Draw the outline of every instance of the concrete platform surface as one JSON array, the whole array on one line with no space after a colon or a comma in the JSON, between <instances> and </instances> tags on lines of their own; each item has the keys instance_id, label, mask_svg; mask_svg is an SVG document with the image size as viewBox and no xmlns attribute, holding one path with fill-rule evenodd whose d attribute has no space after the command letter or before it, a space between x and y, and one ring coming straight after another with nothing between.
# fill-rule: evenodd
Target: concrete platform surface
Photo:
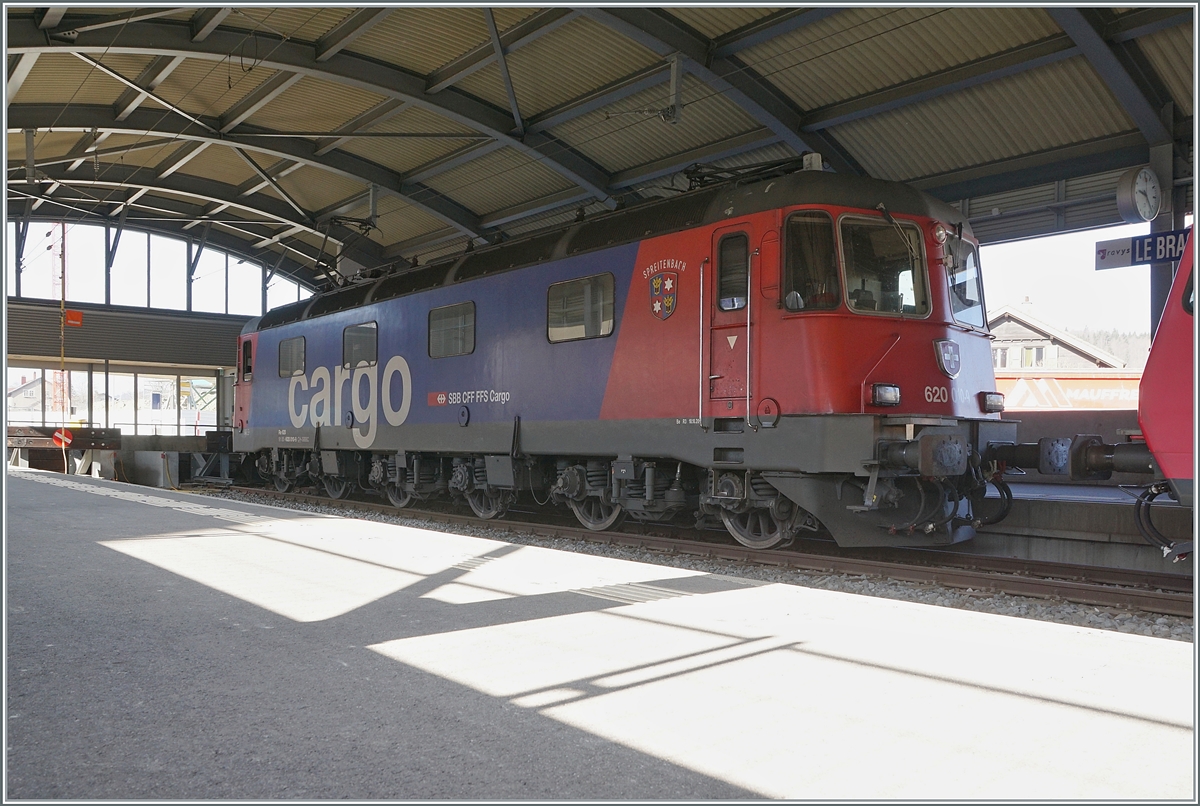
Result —
<instances>
[{"instance_id":1,"label":"concrete platform surface","mask_svg":"<svg viewBox=\"0 0 1200 806\"><path fill-rule=\"evenodd\" d=\"M7 797L14 799L348 798L353 799L968 799L1195 800L1194 649L1192 644L741 579L358 520L342 519L37 471L16 471L7 480Z\"/></svg>"}]
</instances>

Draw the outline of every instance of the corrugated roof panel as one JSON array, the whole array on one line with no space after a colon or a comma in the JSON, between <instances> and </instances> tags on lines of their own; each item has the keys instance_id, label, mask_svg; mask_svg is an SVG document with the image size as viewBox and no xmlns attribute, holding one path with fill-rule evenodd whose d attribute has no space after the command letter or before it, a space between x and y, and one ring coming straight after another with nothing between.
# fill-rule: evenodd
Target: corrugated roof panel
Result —
<instances>
[{"instance_id":1,"label":"corrugated roof panel","mask_svg":"<svg viewBox=\"0 0 1200 806\"><path fill-rule=\"evenodd\" d=\"M109 154L100 158L102 173L106 164L117 164L135 166L156 166L168 159L178 150L188 144L188 140L178 139L149 148L132 149L124 153ZM126 138L127 142L115 141L116 137L110 137L99 146L101 150L123 145L133 146L163 139L152 135L143 137L133 136ZM85 176L91 177L90 159L80 167L77 172L85 172Z\"/></svg>"},{"instance_id":2,"label":"corrugated roof panel","mask_svg":"<svg viewBox=\"0 0 1200 806\"><path fill-rule=\"evenodd\" d=\"M405 241L446 226L438 219L394 196L383 195L379 198L377 218L378 232L373 231L371 235L372 239L384 245Z\"/></svg>"},{"instance_id":3,"label":"corrugated roof panel","mask_svg":"<svg viewBox=\"0 0 1200 806\"><path fill-rule=\"evenodd\" d=\"M222 22L222 26L278 36L285 36L292 40L315 42L353 12L355 8L347 7L278 6L252 7L235 8ZM264 39L258 43L259 51L268 52L274 43ZM248 43L247 60L254 58L252 38Z\"/></svg>"},{"instance_id":4,"label":"corrugated roof panel","mask_svg":"<svg viewBox=\"0 0 1200 806\"><path fill-rule=\"evenodd\" d=\"M405 173L477 141L469 139L385 137L363 137L353 139L339 148L400 173ZM366 130L375 133L452 133L475 134L471 129L419 108L410 107L401 113Z\"/></svg>"},{"instance_id":5,"label":"corrugated roof panel","mask_svg":"<svg viewBox=\"0 0 1200 806\"><path fill-rule=\"evenodd\" d=\"M552 133L611 173L631 168L759 128L759 124L722 95L692 76L685 76L682 117L679 124L665 123L656 112L670 105L669 86L665 84L630 97L606 109L582 116L554 128Z\"/></svg>"},{"instance_id":6,"label":"corrugated roof panel","mask_svg":"<svg viewBox=\"0 0 1200 806\"><path fill-rule=\"evenodd\" d=\"M713 7L697 7L693 8L672 7L662 9L710 40L743 27L762 18L778 12L779 8Z\"/></svg>"},{"instance_id":7,"label":"corrugated roof panel","mask_svg":"<svg viewBox=\"0 0 1200 806\"><path fill-rule=\"evenodd\" d=\"M1185 116L1193 114L1195 103L1195 46L1192 25L1181 25L1140 38L1135 41L1169 91L1178 111Z\"/></svg>"},{"instance_id":8,"label":"corrugated roof panel","mask_svg":"<svg viewBox=\"0 0 1200 806\"><path fill-rule=\"evenodd\" d=\"M1028 8L851 8L745 51L738 55L746 64L768 80L802 109L810 110L886 88L1050 36L1060 32L1043 10Z\"/></svg>"},{"instance_id":9,"label":"corrugated roof panel","mask_svg":"<svg viewBox=\"0 0 1200 806\"><path fill-rule=\"evenodd\" d=\"M279 131L331 131L341 126L354 117L384 101L384 97L361 89L309 77L305 77L251 116L247 122Z\"/></svg>"},{"instance_id":10,"label":"corrugated roof panel","mask_svg":"<svg viewBox=\"0 0 1200 806\"><path fill-rule=\"evenodd\" d=\"M356 53L399 66L425 76L490 38L482 13L478 8L445 7L437 8L409 7L403 6L395 9L392 13L354 41L348 50Z\"/></svg>"},{"instance_id":11,"label":"corrugated roof panel","mask_svg":"<svg viewBox=\"0 0 1200 806\"><path fill-rule=\"evenodd\" d=\"M632 73L659 60L654 54L634 42L587 18L576 18L556 30L507 55L506 60L522 116L528 118ZM497 63L493 63L456 84L457 88L506 109L510 106ZM563 69L564 65L587 65L587 69Z\"/></svg>"},{"instance_id":12,"label":"corrugated roof panel","mask_svg":"<svg viewBox=\"0 0 1200 806\"><path fill-rule=\"evenodd\" d=\"M167 76L156 92L167 101L194 115L218 116L230 108L278 71L261 66L243 73L238 58L218 62L199 60L186 60Z\"/></svg>"},{"instance_id":13,"label":"corrugated roof panel","mask_svg":"<svg viewBox=\"0 0 1200 806\"><path fill-rule=\"evenodd\" d=\"M257 175L247 163L230 148L214 145L210 145L179 169L179 173L193 175L235 186Z\"/></svg>"},{"instance_id":14,"label":"corrugated roof panel","mask_svg":"<svg viewBox=\"0 0 1200 806\"><path fill-rule=\"evenodd\" d=\"M365 184L319 169L306 166L277 180L282 188L299 204L308 211L316 211L337 203L364 190ZM270 192L268 188L259 192Z\"/></svg>"},{"instance_id":15,"label":"corrugated roof panel","mask_svg":"<svg viewBox=\"0 0 1200 806\"><path fill-rule=\"evenodd\" d=\"M34 146L35 160L48 159L61 156L68 152L82 136L80 132L56 132L40 131L35 135ZM25 142L25 136L22 131L10 132L7 138L8 159L20 161L22 166L20 170L22 179L24 178Z\"/></svg>"},{"instance_id":16,"label":"corrugated roof panel","mask_svg":"<svg viewBox=\"0 0 1200 806\"><path fill-rule=\"evenodd\" d=\"M513 149L501 148L465 165L431 178L427 185L481 215L571 188L571 184L560 175L536 161Z\"/></svg>"},{"instance_id":17,"label":"corrugated roof panel","mask_svg":"<svg viewBox=\"0 0 1200 806\"><path fill-rule=\"evenodd\" d=\"M13 103L98 104L113 104L125 89L125 85L93 66L71 55L45 54L39 57L14 99ZM105 65L132 79L136 77L149 61L149 57L135 56L110 56L103 58Z\"/></svg>"},{"instance_id":18,"label":"corrugated roof panel","mask_svg":"<svg viewBox=\"0 0 1200 806\"><path fill-rule=\"evenodd\" d=\"M906 181L973 165L1027 154L1131 130L1136 127L1082 55L1001 80L835 127L829 131L874 177Z\"/></svg>"}]
</instances>

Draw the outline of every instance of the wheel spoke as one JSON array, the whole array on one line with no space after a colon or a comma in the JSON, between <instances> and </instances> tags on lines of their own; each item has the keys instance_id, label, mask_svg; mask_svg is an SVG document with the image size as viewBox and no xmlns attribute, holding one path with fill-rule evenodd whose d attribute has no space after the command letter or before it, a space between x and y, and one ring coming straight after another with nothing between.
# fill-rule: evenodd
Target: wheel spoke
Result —
<instances>
[{"instance_id":1,"label":"wheel spoke","mask_svg":"<svg viewBox=\"0 0 1200 806\"><path fill-rule=\"evenodd\" d=\"M588 497L581 502L567 501L581 525L593 531L604 531L616 525L625 513L620 505L606 503L597 497Z\"/></svg>"},{"instance_id":2,"label":"wheel spoke","mask_svg":"<svg viewBox=\"0 0 1200 806\"><path fill-rule=\"evenodd\" d=\"M741 544L754 549L770 549L782 543L791 535L784 524L779 522L769 510L764 508L754 508L742 513L722 511L721 516L728 531Z\"/></svg>"}]
</instances>

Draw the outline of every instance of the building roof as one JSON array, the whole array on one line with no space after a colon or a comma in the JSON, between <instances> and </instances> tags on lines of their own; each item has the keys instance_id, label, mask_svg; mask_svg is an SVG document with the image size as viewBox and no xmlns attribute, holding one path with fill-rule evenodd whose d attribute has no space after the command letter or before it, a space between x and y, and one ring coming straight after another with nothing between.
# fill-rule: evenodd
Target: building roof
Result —
<instances>
[{"instance_id":1,"label":"building roof","mask_svg":"<svg viewBox=\"0 0 1200 806\"><path fill-rule=\"evenodd\" d=\"M830 170L910 183L965 211L983 242L1117 222L1115 183L1126 168L1147 163L1150 145L1176 142L1177 176L1191 175L1194 5L1136 9L936 7L630 7L288 6L103 8L7 6L8 214L11 220L89 220L180 235L243 255L312 287L329 279L330 266L402 267L573 219L675 192L680 169L697 162L743 165L821 152Z\"/></svg>"},{"instance_id":2,"label":"building roof","mask_svg":"<svg viewBox=\"0 0 1200 806\"><path fill-rule=\"evenodd\" d=\"M1126 363L1118 357L1078 337L1057 328L1027 313L1006 305L989 311L989 329L994 330L1001 321L1007 319L1018 323L1038 333L1053 341L1067 346L1101 365L1114 368L1124 368Z\"/></svg>"}]
</instances>

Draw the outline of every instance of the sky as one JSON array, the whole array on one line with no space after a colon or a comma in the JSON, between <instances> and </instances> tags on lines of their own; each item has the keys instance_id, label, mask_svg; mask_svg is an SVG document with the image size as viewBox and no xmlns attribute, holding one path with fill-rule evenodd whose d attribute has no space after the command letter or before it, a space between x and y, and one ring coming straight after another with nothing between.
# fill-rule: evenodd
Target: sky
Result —
<instances>
[{"instance_id":1,"label":"sky","mask_svg":"<svg viewBox=\"0 0 1200 806\"><path fill-rule=\"evenodd\" d=\"M1105 228L982 247L980 257L984 280L986 306L991 311L1004 305L1019 306L1027 296L1032 304L1027 310L1033 316L1061 329L1079 331L1086 328L1133 333L1150 333L1149 265L1096 271L1095 266L1095 243L1148 234L1150 229L1147 223Z\"/></svg>"}]
</instances>

